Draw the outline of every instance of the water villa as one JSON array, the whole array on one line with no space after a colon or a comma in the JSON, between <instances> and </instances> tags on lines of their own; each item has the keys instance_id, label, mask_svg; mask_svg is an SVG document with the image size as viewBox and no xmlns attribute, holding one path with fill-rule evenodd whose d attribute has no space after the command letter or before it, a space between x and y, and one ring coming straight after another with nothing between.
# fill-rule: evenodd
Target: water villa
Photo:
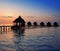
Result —
<instances>
[{"instance_id":1,"label":"water villa","mask_svg":"<svg viewBox=\"0 0 60 51\"><path fill-rule=\"evenodd\" d=\"M13 21L13 27L12 25L11 29L20 29L21 27L25 27L25 20L20 16Z\"/></svg>"}]
</instances>

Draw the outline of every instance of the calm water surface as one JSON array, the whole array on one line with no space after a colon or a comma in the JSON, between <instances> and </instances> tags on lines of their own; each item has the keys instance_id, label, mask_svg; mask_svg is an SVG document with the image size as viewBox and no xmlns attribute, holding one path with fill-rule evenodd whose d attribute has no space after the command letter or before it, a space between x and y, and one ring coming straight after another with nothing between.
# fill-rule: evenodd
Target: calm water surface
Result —
<instances>
[{"instance_id":1,"label":"calm water surface","mask_svg":"<svg viewBox=\"0 0 60 51\"><path fill-rule=\"evenodd\" d=\"M0 51L60 51L60 27L55 27L57 28L52 27L48 28L47 27L43 28L37 28L29 29L25 29L25 32L24 33L13 31L1 32L0 30ZM20 34L20 35L17 34L21 33Z\"/></svg>"}]
</instances>

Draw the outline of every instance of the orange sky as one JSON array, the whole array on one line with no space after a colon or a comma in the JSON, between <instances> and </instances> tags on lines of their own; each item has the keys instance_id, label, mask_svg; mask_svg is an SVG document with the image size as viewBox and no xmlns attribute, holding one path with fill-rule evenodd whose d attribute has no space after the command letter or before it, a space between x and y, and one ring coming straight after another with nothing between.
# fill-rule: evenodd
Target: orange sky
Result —
<instances>
[{"instance_id":1,"label":"orange sky","mask_svg":"<svg viewBox=\"0 0 60 51\"><path fill-rule=\"evenodd\" d=\"M52 22L57 21L59 22L60 20L60 7L59 3L60 5L59 1L54 1L56 2L52 1L49 0L49 3L48 0L45 1L39 0L0 0L0 24L11 24L13 20L17 18L18 16L22 16L23 18L26 22L30 21L34 22L35 21L39 22L38 23L42 21L46 22L51 21L51 22L54 21ZM12 16L13 17L8 17L8 16ZM54 15L55 15L55 16L54 17Z\"/></svg>"},{"instance_id":2,"label":"orange sky","mask_svg":"<svg viewBox=\"0 0 60 51\"><path fill-rule=\"evenodd\" d=\"M22 16L22 17L27 23L29 21L34 22L35 21L39 23L43 21L44 22L49 22L47 21L53 22L57 21L58 23L60 19L56 17L39 17L27 16ZM4 24L12 24L12 22L19 16L15 17L10 17L4 16L2 17L1 15L0 20L0 24L6 25Z\"/></svg>"}]
</instances>

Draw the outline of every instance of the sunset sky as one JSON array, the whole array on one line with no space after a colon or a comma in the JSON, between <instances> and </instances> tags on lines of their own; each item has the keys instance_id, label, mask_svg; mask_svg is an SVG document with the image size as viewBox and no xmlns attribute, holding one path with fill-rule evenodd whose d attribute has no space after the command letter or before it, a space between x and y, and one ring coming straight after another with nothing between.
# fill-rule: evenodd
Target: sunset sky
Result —
<instances>
[{"instance_id":1,"label":"sunset sky","mask_svg":"<svg viewBox=\"0 0 60 51\"><path fill-rule=\"evenodd\" d=\"M7 24L11 23L14 19L20 15L27 21L31 20L29 21L31 21L35 20L33 21L40 21L38 20L43 21L58 21L59 23L60 19L60 0L0 0L0 24L4 24L3 23Z\"/></svg>"}]
</instances>

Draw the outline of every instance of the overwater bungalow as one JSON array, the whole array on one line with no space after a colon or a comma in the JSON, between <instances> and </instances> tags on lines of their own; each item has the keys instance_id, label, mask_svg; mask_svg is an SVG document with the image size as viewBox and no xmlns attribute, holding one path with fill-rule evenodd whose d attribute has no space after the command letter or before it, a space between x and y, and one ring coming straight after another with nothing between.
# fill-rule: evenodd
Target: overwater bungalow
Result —
<instances>
[{"instance_id":1,"label":"overwater bungalow","mask_svg":"<svg viewBox=\"0 0 60 51\"><path fill-rule=\"evenodd\" d=\"M53 25L54 27L58 27L59 26L57 22L54 22Z\"/></svg>"},{"instance_id":2,"label":"overwater bungalow","mask_svg":"<svg viewBox=\"0 0 60 51\"><path fill-rule=\"evenodd\" d=\"M29 22L27 22L27 26L32 26L32 24L29 20Z\"/></svg>"},{"instance_id":3,"label":"overwater bungalow","mask_svg":"<svg viewBox=\"0 0 60 51\"><path fill-rule=\"evenodd\" d=\"M37 22L34 22L33 24L34 26L38 26Z\"/></svg>"},{"instance_id":4,"label":"overwater bungalow","mask_svg":"<svg viewBox=\"0 0 60 51\"><path fill-rule=\"evenodd\" d=\"M45 25L44 22L41 22L40 25L42 27L46 26Z\"/></svg>"},{"instance_id":5,"label":"overwater bungalow","mask_svg":"<svg viewBox=\"0 0 60 51\"><path fill-rule=\"evenodd\" d=\"M25 20L20 16L13 21L13 27L12 25L11 29L20 29L21 27L25 27Z\"/></svg>"},{"instance_id":6,"label":"overwater bungalow","mask_svg":"<svg viewBox=\"0 0 60 51\"><path fill-rule=\"evenodd\" d=\"M52 26L50 22L48 22L47 25L47 27L51 27Z\"/></svg>"}]
</instances>

